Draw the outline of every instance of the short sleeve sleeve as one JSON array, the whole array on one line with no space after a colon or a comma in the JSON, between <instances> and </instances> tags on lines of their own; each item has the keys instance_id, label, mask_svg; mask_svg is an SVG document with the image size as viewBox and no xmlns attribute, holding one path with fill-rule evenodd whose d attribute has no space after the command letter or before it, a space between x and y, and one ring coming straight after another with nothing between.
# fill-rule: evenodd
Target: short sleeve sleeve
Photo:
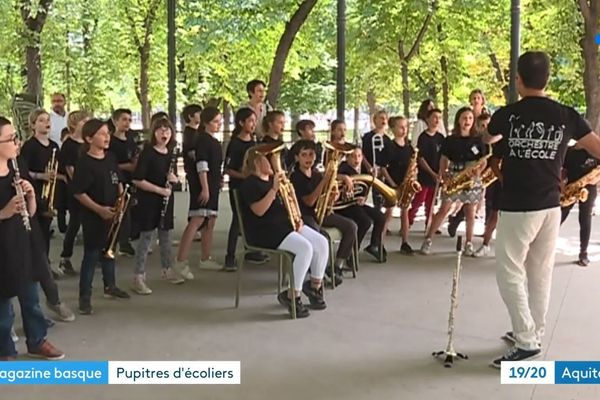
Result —
<instances>
[{"instance_id":1,"label":"short sleeve sleeve","mask_svg":"<svg viewBox=\"0 0 600 400\"><path fill-rule=\"evenodd\" d=\"M251 177L244 180L240 188L239 194L241 199L249 206L255 203L260 200L265 196L266 192L261 191L259 186L255 180L256 179Z\"/></svg>"},{"instance_id":2,"label":"short sleeve sleeve","mask_svg":"<svg viewBox=\"0 0 600 400\"><path fill-rule=\"evenodd\" d=\"M197 172L209 172L210 151L210 147L208 142L204 139L201 135L196 142L195 152L196 168Z\"/></svg>"},{"instance_id":3,"label":"short sleeve sleeve","mask_svg":"<svg viewBox=\"0 0 600 400\"><path fill-rule=\"evenodd\" d=\"M451 154L452 150L451 151L452 139L453 141L452 136L447 136L443 141L441 147L441 155L442 155L448 158L451 158Z\"/></svg>"},{"instance_id":4,"label":"short sleeve sleeve","mask_svg":"<svg viewBox=\"0 0 600 400\"><path fill-rule=\"evenodd\" d=\"M91 170L86 162L85 157L81 157L78 161L76 165L75 172L73 178L73 192L76 194L80 194L84 193L92 186L93 182L93 175Z\"/></svg>"},{"instance_id":5,"label":"short sleeve sleeve","mask_svg":"<svg viewBox=\"0 0 600 400\"><path fill-rule=\"evenodd\" d=\"M508 120L506 116L505 108L500 108L493 114L488 125L488 132L491 136L495 136L502 135L505 137L509 134L507 124L508 124Z\"/></svg>"},{"instance_id":6,"label":"short sleeve sleeve","mask_svg":"<svg viewBox=\"0 0 600 400\"><path fill-rule=\"evenodd\" d=\"M571 108L570 111L570 126L573 139L578 140L582 138L588 134L592 131L591 127L587 120L582 117L575 109Z\"/></svg>"},{"instance_id":7,"label":"short sleeve sleeve","mask_svg":"<svg viewBox=\"0 0 600 400\"><path fill-rule=\"evenodd\" d=\"M151 162L151 159L149 150L149 146L146 146L142 151L139 158L134 172L132 178L135 180L145 180L148 174L148 168Z\"/></svg>"}]
</instances>

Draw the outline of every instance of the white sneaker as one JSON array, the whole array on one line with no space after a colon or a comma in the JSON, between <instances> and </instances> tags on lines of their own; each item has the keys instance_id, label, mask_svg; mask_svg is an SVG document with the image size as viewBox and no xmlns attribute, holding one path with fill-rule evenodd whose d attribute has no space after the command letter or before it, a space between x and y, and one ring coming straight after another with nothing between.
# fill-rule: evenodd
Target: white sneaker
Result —
<instances>
[{"instance_id":1,"label":"white sneaker","mask_svg":"<svg viewBox=\"0 0 600 400\"><path fill-rule=\"evenodd\" d=\"M14 343L18 342L19 341L19 337L16 333L14 327L12 327L11 330L11 338Z\"/></svg>"},{"instance_id":2,"label":"white sneaker","mask_svg":"<svg viewBox=\"0 0 600 400\"><path fill-rule=\"evenodd\" d=\"M491 251L491 247L488 245L482 245L474 254L473 256L476 257L488 257Z\"/></svg>"},{"instance_id":3,"label":"white sneaker","mask_svg":"<svg viewBox=\"0 0 600 400\"><path fill-rule=\"evenodd\" d=\"M424 242L423 242L420 250L421 254L425 255L429 255L431 251L432 241L431 239L425 239Z\"/></svg>"},{"instance_id":4,"label":"white sneaker","mask_svg":"<svg viewBox=\"0 0 600 400\"><path fill-rule=\"evenodd\" d=\"M131 288L135 293L142 295L148 295L152 293L152 291L146 284L144 275L135 275L134 278Z\"/></svg>"},{"instance_id":5,"label":"white sneaker","mask_svg":"<svg viewBox=\"0 0 600 400\"><path fill-rule=\"evenodd\" d=\"M184 280L173 268L162 269L161 275L162 279L168 281L173 284L181 284L185 282L185 278Z\"/></svg>"},{"instance_id":6,"label":"white sneaker","mask_svg":"<svg viewBox=\"0 0 600 400\"><path fill-rule=\"evenodd\" d=\"M216 271L224 269L222 265L209 258L210 259L204 260L200 260L199 265L199 269Z\"/></svg>"},{"instance_id":7,"label":"white sneaker","mask_svg":"<svg viewBox=\"0 0 600 400\"><path fill-rule=\"evenodd\" d=\"M175 271L183 278L187 280L193 280L194 276L190 270L187 261L183 261L181 262L177 261L175 268Z\"/></svg>"},{"instance_id":8,"label":"white sneaker","mask_svg":"<svg viewBox=\"0 0 600 400\"><path fill-rule=\"evenodd\" d=\"M474 256L474 247L472 243L473 242L467 242L465 245L464 251L463 254L468 257L470 257Z\"/></svg>"}]
</instances>

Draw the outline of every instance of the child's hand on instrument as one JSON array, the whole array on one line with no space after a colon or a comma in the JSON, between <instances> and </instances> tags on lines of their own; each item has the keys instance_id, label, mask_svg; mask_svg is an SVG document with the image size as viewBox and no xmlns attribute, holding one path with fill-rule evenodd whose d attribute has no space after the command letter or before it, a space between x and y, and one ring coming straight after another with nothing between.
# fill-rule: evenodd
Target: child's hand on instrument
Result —
<instances>
[{"instance_id":1,"label":"child's hand on instrument","mask_svg":"<svg viewBox=\"0 0 600 400\"><path fill-rule=\"evenodd\" d=\"M179 182L179 181L178 177L174 174L173 173L169 173L167 179L169 183L174 184Z\"/></svg>"},{"instance_id":2,"label":"child's hand on instrument","mask_svg":"<svg viewBox=\"0 0 600 400\"><path fill-rule=\"evenodd\" d=\"M110 220L114 218L115 214L115 212L113 208L107 206L103 206L99 208L97 212L100 217L104 220Z\"/></svg>"}]
</instances>

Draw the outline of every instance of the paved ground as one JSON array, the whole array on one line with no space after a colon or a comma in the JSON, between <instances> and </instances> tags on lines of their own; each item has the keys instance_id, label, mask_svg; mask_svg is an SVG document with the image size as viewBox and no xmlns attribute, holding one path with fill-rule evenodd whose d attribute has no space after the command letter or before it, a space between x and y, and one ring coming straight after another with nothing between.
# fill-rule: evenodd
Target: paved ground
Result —
<instances>
[{"instance_id":1,"label":"paved ground","mask_svg":"<svg viewBox=\"0 0 600 400\"><path fill-rule=\"evenodd\" d=\"M497 290L493 259L465 259L461 284L460 305L456 321L456 348L471 357L448 371L430 353L445 346L451 277L455 261L453 240L443 235L435 240L432 256L405 257L399 254L399 236L387 237L389 260L385 265L374 264L363 254L358 280L347 279L336 291L326 291L328 309L311 315L308 319L291 321L276 300L276 271L274 265L248 266L240 309L233 309L235 273L195 271L197 280L181 286L173 286L159 280L159 261L157 251L150 258L149 286L155 291L151 296L136 296L126 301L105 300L98 289L94 295L95 314L69 324L59 323L50 331L50 339L66 351L69 360L242 360L242 385L236 386L4 387L0 398L13 400L24 399L261 399L270 398L305 399L463 399L596 399L600 397L600 388L591 386L501 386L498 371L488 367L488 362L508 348L498 337L510 327L508 316ZM587 269L571 264L578 249L577 215L572 215L561 231L544 351L545 360L600 360L600 348L597 340L600 323L596 313L600 297L597 284L600 280L600 245L595 228L590 249L593 262ZM215 257L222 262L230 215L225 209L217 227ZM64 301L75 309L77 297L77 279L69 278L59 282ZM120 258L118 262L118 280L124 289L129 284L133 267L132 259ZM420 244L422 233L419 224L410 238L415 248ZM179 236L186 219L179 209L175 236ZM60 240L53 240L52 258L58 259ZM186 194L178 194L178 204L186 204ZM77 246L74 261L80 262L81 248ZM199 244L195 244L194 257L198 257ZM391 228L397 232L397 219ZM25 351L22 340L18 350ZM224 196L221 204L229 204Z\"/></svg>"}]
</instances>

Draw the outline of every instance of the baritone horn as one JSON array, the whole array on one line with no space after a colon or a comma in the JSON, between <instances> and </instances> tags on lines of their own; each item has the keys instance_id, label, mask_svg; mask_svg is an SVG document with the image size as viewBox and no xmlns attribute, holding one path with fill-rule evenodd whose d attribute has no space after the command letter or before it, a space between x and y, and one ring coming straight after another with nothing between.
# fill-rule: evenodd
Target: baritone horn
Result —
<instances>
[{"instance_id":1,"label":"baritone horn","mask_svg":"<svg viewBox=\"0 0 600 400\"><path fill-rule=\"evenodd\" d=\"M283 174L280 179L278 194L282 201L287 212L289 220L293 228L297 231L302 226L302 216L294 188L289 179ZM256 153L266 157L269 161L276 177L283 170L281 160L281 153L285 147L285 144L281 141L262 144L253 148Z\"/></svg>"}]
</instances>

